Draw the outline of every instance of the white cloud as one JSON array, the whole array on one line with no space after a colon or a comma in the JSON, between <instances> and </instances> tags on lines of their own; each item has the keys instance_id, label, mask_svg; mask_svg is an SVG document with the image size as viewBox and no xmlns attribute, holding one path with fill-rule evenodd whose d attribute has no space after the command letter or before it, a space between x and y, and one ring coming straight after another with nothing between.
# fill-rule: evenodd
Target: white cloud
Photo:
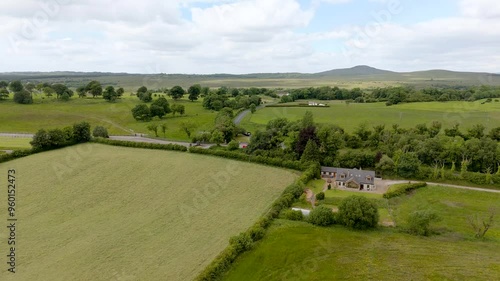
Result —
<instances>
[{"instance_id":1,"label":"white cloud","mask_svg":"<svg viewBox=\"0 0 500 281\"><path fill-rule=\"evenodd\" d=\"M463 0L459 3L463 14L470 17L481 18L500 18L500 6L498 0Z\"/></svg>"},{"instance_id":2,"label":"white cloud","mask_svg":"<svg viewBox=\"0 0 500 281\"><path fill-rule=\"evenodd\" d=\"M21 5L11 1L0 2L0 31L7 39L0 43L0 52L4 58L0 71L41 70L76 70L91 71L193 73L212 73L287 72L291 71L314 72L340 67L348 67L358 64L367 64L394 70L406 70L440 68L499 72L496 64L500 59L496 49L500 44L500 28L499 5L495 5L496 0L462 0L459 4L460 14L455 17L438 19L403 25L391 21L378 23L376 35L362 37L366 25L346 25L323 31L303 31L314 21L315 9L322 8L312 3L311 8L302 7L297 0L152 0L139 2L130 0L119 1L105 0L25 0ZM53 1L64 1L64 5L43 8L39 3L56 3ZM347 52L352 51L353 55L349 60L339 47L343 39ZM35 18L45 11L48 16L46 21L36 24ZM23 31L27 23L31 25L30 36L24 36ZM14 38L18 52L13 52L10 38ZM348 0L320 0L337 4Z\"/></svg>"}]
</instances>

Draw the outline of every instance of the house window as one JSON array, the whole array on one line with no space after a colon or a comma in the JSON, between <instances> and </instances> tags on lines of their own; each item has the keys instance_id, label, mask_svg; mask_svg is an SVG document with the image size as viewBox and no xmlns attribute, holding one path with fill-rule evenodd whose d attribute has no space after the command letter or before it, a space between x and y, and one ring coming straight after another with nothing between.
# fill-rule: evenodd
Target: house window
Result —
<instances>
[{"instance_id":1,"label":"house window","mask_svg":"<svg viewBox=\"0 0 500 281\"><path fill-rule=\"evenodd\" d=\"M345 178L345 175L343 174L341 174L340 178L343 179Z\"/></svg>"}]
</instances>

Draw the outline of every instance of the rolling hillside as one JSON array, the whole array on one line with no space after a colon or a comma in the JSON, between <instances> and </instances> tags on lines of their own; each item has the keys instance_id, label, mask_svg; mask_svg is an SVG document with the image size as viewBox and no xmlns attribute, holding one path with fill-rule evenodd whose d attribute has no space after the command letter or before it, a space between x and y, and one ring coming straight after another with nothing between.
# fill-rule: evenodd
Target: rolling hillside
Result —
<instances>
[{"instance_id":1,"label":"rolling hillside","mask_svg":"<svg viewBox=\"0 0 500 281\"><path fill-rule=\"evenodd\" d=\"M323 86L327 85L351 88L356 87L365 88L407 84L423 87L428 86L451 85L461 86L474 85L500 85L500 74L465 72L457 72L445 70L434 70L410 72L394 72L375 68L368 66L357 66L346 69L335 69L317 73L258 73L238 75L230 74L212 74L206 75L184 74L141 74L86 72L24 72L0 73L0 80L19 80L36 83L43 82L62 82L74 88L96 79L105 85L119 85L129 90L145 85L151 88L171 87L175 85L186 87L198 83L204 86L215 87L225 86L232 87L272 87L293 88L313 86Z\"/></svg>"}]
</instances>

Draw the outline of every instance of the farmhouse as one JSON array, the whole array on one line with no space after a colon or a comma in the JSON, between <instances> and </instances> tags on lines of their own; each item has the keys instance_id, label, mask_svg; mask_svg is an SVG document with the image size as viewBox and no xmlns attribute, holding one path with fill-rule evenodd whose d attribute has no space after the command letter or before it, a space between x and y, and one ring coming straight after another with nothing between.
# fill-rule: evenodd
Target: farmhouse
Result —
<instances>
[{"instance_id":1,"label":"farmhouse","mask_svg":"<svg viewBox=\"0 0 500 281\"><path fill-rule=\"evenodd\" d=\"M376 189L375 182L375 172L373 171L353 169L348 169L329 167L321 167L321 177L326 178L334 179L334 184L338 187L350 188L360 190L366 190L368 191Z\"/></svg>"}]
</instances>

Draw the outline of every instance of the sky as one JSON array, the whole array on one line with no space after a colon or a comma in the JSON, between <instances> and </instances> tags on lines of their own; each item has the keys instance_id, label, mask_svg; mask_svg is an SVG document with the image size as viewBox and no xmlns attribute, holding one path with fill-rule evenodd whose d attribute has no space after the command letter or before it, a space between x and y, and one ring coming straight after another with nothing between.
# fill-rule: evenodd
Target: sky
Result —
<instances>
[{"instance_id":1,"label":"sky","mask_svg":"<svg viewBox=\"0 0 500 281\"><path fill-rule=\"evenodd\" d=\"M365 65L393 71L412 71L434 69L500 73L500 3L495 0L184 0L20 0L16 1L0 1L0 56L0 72L25 71L86 71L142 73L184 73L188 74L290 72L312 73L334 69Z\"/></svg>"}]
</instances>

